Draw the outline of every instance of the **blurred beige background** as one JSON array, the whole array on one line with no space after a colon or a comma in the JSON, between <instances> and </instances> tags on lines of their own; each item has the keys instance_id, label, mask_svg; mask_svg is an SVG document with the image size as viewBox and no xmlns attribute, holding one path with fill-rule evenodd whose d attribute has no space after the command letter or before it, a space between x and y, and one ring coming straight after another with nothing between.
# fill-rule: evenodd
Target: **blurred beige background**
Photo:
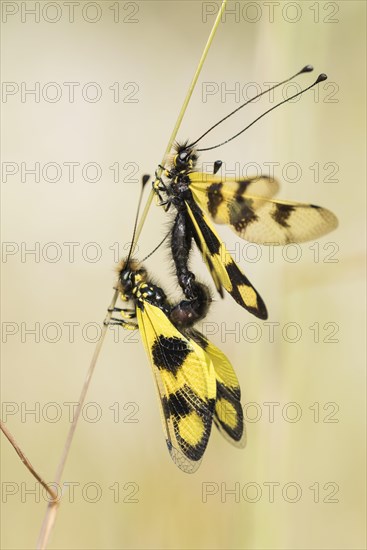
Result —
<instances>
[{"instance_id":1,"label":"blurred beige background","mask_svg":"<svg viewBox=\"0 0 367 550\"><path fill-rule=\"evenodd\" d=\"M363 260L364 256L365 142L365 2L274 2L229 2L230 12L218 32L179 133L181 139L198 137L205 129L240 104L242 92L252 94L257 87L286 78L307 63L315 65L315 75L304 75L297 81L305 86L320 72L327 72L329 80L294 104L284 106L229 145L201 156L204 163L223 158L227 169L247 169L254 162L266 173L273 162L275 175L282 183L280 197L323 205L337 213L339 229L319 241L284 251L245 247L225 226L219 232L263 297L270 313L268 326L241 310L229 297L215 303L203 329L225 351L235 367L243 390L248 432L248 448L238 451L213 432L201 469L191 477L176 469L166 450L153 383L144 350L136 334L111 332L106 339L64 474L67 487L49 548L59 549L152 548L345 549L365 548L365 504L364 434L365 412ZM64 2L40 3L39 22L25 10L34 9L34 2L2 2L2 77L3 81L2 292L2 417L27 455L47 481L53 479L69 426L69 415L78 396L112 292L115 262L131 237L141 174L153 173L161 158L189 83L213 23L215 2L80 2L72 8ZM2 548L33 549L46 507L44 496L30 493L36 484L2 436ZM265 97L209 136L203 145L211 145L232 135L271 105ZM144 257L164 235L169 219L153 205L139 244L139 257ZM147 262L152 273L172 297L179 297L166 249L162 248ZM196 255L192 266L208 282L207 272ZM25 171L39 162L39 181ZM39 86L39 98L24 92ZM256 252L262 260L251 261Z\"/></svg>"}]
</instances>

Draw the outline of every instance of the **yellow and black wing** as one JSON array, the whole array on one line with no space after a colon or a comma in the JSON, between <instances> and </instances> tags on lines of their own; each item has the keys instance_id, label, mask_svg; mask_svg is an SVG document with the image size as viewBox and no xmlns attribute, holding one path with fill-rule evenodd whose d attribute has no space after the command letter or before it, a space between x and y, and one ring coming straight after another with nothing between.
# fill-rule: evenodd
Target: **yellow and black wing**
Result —
<instances>
[{"instance_id":1,"label":"yellow and black wing","mask_svg":"<svg viewBox=\"0 0 367 550\"><path fill-rule=\"evenodd\" d=\"M162 420L166 436L167 445L171 456L176 465L184 471L190 473L194 472L198 467L207 445L212 427L216 395L216 379L213 365L209 357L198 344L178 331L161 309L145 301L142 309L137 308L137 319L143 342L151 362L160 400Z\"/></svg>"},{"instance_id":2,"label":"yellow and black wing","mask_svg":"<svg viewBox=\"0 0 367 550\"><path fill-rule=\"evenodd\" d=\"M214 416L214 423L223 436L235 446L243 448L246 444L246 436L241 399L241 392L239 383L235 372L231 364L224 353L198 331L192 329L190 333L193 339L202 347L213 363L215 372L217 388L217 393Z\"/></svg>"},{"instance_id":3,"label":"yellow and black wing","mask_svg":"<svg viewBox=\"0 0 367 550\"><path fill-rule=\"evenodd\" d=\"M193 173L189 175L190 181L190 188L197 204L207 212L216 223L229 225L240 237L250 242L265 244L283 245L293 242L299 243L319 238L337 227L338 221L335 215L327 209L311 204L277 200L271 199L278 187L274 179L263 177L236 181L217 178L208 178L207 174Z\"/></svg>"},{"instance_id":4,"label":"yellow and black wing","mask_svg":"<svg viewBox=\"0 0 367 550\"><path fill-rule=\"evenodd\" d=\"M247 278L240 270L213 227L205 214L196 203L191 203L185 202L188 214L192 223L194 239L202 255L212 277L215 285L221 296L223 296L223 288L228 291L237 303L259 318L263 319L267 319L267 312L266 307L261 297Z\"/></svg>"}]
</instances>

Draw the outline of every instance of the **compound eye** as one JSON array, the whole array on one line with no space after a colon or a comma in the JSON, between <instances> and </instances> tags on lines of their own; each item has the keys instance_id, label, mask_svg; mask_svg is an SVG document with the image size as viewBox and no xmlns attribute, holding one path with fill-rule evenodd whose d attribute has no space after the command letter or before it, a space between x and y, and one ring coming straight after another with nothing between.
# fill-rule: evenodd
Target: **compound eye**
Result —
<instances>
[{"instance_id":1,"label":"compound eye","mask_svg":"<svg viewBox=\"0 0 367 550\"><path fill-rule=\"evenodd\" d=\"M125 291L128 291L132 289L133 283L133 276L132 272L128 271L124 271L126 272L122 272L120 277L121 283Z\"/></svg>"},{"instance_id":2,"label":"compound eye","mask_svg":"<svg viewBox=\"0 0 367 550\"><path fill-rule=\"evenodd\" d=\"M180 161L183 163L185 163L186 162L189 155L190 154L186 151L182 152L181 152L179 156L180 157Z\"/></svg>"}]
</instances>

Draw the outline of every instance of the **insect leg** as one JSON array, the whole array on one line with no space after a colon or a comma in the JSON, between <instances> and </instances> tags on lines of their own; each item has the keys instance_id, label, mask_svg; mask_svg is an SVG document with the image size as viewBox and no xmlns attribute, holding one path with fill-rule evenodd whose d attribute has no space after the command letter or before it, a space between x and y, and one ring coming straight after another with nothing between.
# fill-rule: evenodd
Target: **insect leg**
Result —
<instances>
[{"instance_id":1,"label":"insect leg","mask_svg":"<svg viewBox=\"0 0 367 550\"><path fill-rule=\"evenodd\" d=\"M130 321L126 321L117 318L111 317L111 319L109 323L104 323L112 326L117 325L127 330L137 330L138 328L138 324Z\"/></svg>"},{"instance_id":2,"label":"insect leg","mask_svg":"<svg viewBox=\"0 0 367 550\"><path fill-rule=\"evenodd\" d=\"M152 187L156 195L156 202L158 206L165 206L164 210L167 212L169 210L171 203L170 199L168 199L164 200L160 192L164 192L167 196L168 195L168 191L167 187L161 178L157 175L157 171L156 174L156 179L152 182Z\"/></svg>"},{"instance_id":3,"label":"insect leg","mask_svg":"<svg viewBox=\"0 0 367 550\"><path fill-rule=\"evenodd\" d=\"M110 313L119 313L123 319L119 318L111 317L110 321L108 322L105 321L105 324L110 325L118 325L125 329L130 330L134 330L138 328L137 322L131 322L130 319L136 319L136 310L132 308L121 308L115 307L107 310Z\"/></svg>"},{"instance_id":4,"label":"insect leg","mask_svg":"<svg viewBox=\"0 0 367 550\"><path fill-rule=\"evenodd\" d=\"M136 318L136 311L135 309L123 308L116 308L116 306L113 310L113 312L119 312L124 319L131 319Z\"/></svg>"}]
</instances>

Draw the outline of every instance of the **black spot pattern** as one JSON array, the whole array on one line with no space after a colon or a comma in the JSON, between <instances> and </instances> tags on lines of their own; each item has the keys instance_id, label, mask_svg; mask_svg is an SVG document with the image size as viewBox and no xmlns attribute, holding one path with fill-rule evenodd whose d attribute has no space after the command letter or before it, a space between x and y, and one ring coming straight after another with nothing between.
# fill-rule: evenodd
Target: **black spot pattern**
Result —
<instances>
[{"instance_id":1,"label":"black spot pattern","mask_svg":"<svg viewBox=\"0 0 367 550\"><path fill-rule=\"evenodd\" d=\"M167 337L161 334L155 341L152 347L153 364L159 369L164 369L171 372L175 375L184 362L191 351L188 347L185 341L175 336L173 337Z\"/></svg>"},{"instance_id":2,"label":"black spot pattern","mask_svg":"<svg viewBox=\"0 0 367 550\"><path fill-rule=\"evenodd\" d=\"M244 179L237 182L238 184L238 190L237 188L236 194L237 196L241 196L246 192L248 187L253 180L249 179Z\"/></svg>"},{"instance_id":3,"label":"black spot pattern","mask_svg":"<svg viewBox=\"0 0 367 550\"><path fill-rule=\"evenodd\" d=\"M229 211L229 220L230 224L234 227L236 231L240 232L244 230L249 224L258 220L258 217L255 212L253 208L253 200L239 196L238 197L236 203L236 208Z\"/></svg>"},{"instance_id":4,"label":"black spot pattern","mask_svg":"<svg viewBox=\"0 0 367 550\"><path fill-rule=\"evenodd\" d=\"M222 183L214 183L208 187L208 211L214 219L217 213L218 208L223 201L223 196L221 192L223 185Z\"/></svg>"},{"instance_id":5,"label":"black spot pattern","mask_svg":"<svg viewBox=\"0 0 367 550\"><path fill-rule=\"evenodd\" d=\"M215 399L203 400L187 385L185 385L176 392L168 397L163 399L163 408L164 414L167 419L172 418L176 439L182 453L190 460L197 461L201 459L205 451L209 438L211 430L215 404ZM204 431L201 438L196 445L190 445L186 440L181 437L179 430L179 425L180 419L188 415L194 411L202 419Z\"/></svg>"},{"instance_id":6,"label":"black spot pattern","mask_svg":"<svg viewBox=\"0 0 367 550\"><path fill-rule=\"evenodd\" d=\"M226 420L226 411L225 404L220 407L220 416L215 410L214 417L214 422L218 429L222 428L228 435L232 439L237 442L241 440L244 432L243 413L242 407L240 401L240 391L236 392L238 397L234 394L236 390L230 391L221 383L217 381L217 399L222 399L229 403L227 415L231 417ZM236 420L236 426L232 427L228 424L232 424L234 419ZM234 409L234 412L231 407L231 405Z\"/></svg>"},{"instance_id":7,"label":"black spot pattern","mask_svg":"<svg viewBox=\"0 0 367 550\"><path fill-rule=\"evenodd\" d=\"M235 262L232 260L226 267L227 272L232 284L232 289L230 293L237 303L246 309L251 313L260 318L265 320L268 316L266 307L261 297L247 278L239 269ZM252 307L246 304L245 303L237 287L243 284L249 286L255 290L257 298L257 307Z\"/></svg>"},{"instance_id":8,"label":"black spot pattern","mask_svg":"<svg viewBox=\"0 0 367 550\"><path fill-rule=\"evenodd\" d=\"M285 228L289 228L290 227L287 221L289 218L291 214L295 209L294 206L290 205L282 204L276 204L276 206L275 210L272 215L273 219L280 225Z\"/></svg>"},{"instance_id":9,"label":"black spot pattern","mask_svg":"<svg viewBox=\"0 0 367 550\"><path fill-rule=\"evenodd\" d=\"M186 399L181 390L180 390L175 393L170 395L169 398L163 397L163 407L165 415L168 419L171 416L175 416L180 417L188 415L192 409Z\"/></svg>"}]
</instances>

